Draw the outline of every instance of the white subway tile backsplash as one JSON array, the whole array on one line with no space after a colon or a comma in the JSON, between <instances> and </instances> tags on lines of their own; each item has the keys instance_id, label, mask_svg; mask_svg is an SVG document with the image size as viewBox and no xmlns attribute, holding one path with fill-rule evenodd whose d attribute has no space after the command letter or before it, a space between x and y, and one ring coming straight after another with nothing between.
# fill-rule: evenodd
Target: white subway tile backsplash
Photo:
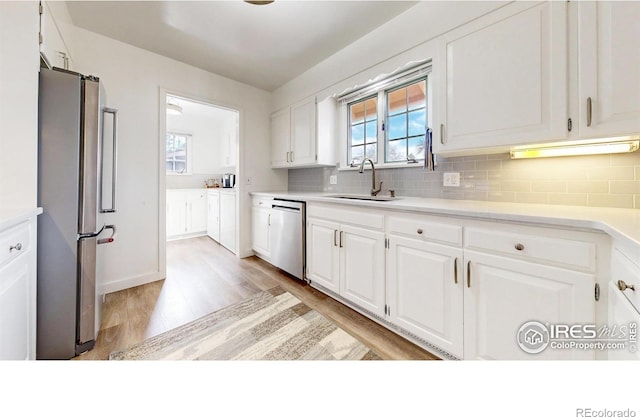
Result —
<instances>
[{"instance_id":1,"label":"white subway tile backsplash","mask_svg":"<svg viewBox=\"0 0 640 417\"><path fill-rule=\"evenodd\" d=\"M411 196L435 198L570 205L607 207L640 208L640 152L624 155L610 155L524 160L511 160L508 154L500 154L447 158L439 157L435 172L430 172L421 167L413 167L376 170L376 179L383 182L383 194L388 194L388 189L394 189L397 196ZM356 193L367 194L371 187L371 170L360 174L356 171L339 171L335 168L289 169L289 191L302 191ZM461 172L461 186L456 188L442 187L443 172ZM338 184L331 185L329 179L331 175L338 175Z\"/></svg>"}]
</instances>

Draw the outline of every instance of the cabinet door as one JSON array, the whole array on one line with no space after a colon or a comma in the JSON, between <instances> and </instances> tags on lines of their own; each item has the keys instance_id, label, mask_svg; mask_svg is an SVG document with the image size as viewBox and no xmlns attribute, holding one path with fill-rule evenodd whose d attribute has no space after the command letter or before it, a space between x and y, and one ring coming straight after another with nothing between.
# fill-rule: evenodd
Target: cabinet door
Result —
<instances>
[{"instance_id":1,"label":"cabinet door","mask_svg":"<svg viewBox=\"0 0 640 417\"><path fill-rule=\"evenodd\" d=\"M204 192L190 194L188 201L187 232L192 233L205 232L207 229L207 209L208 209L206 197L206 193Z\"/></svg>"},{"instance_id":2,"label":"cabinet door","mask_svg":"<svg viewBox=\"0 0 640 417\"><path fill-rule=\"evenodd\" d=\"M516 3L474 21L441 37L436 72L440 122L434 126L434 153L495 148L495 150L505 150L512 145L544 140L561 139L567 135L567 43L566 2L547 2L531 7L529 3Z\"/></svg>"},{"instance_id":3,"label":"cabinet door","mask_svg":"<svg viewBox=\"0 0 640 417\"><path fill-rule=\"evenodd\" d=\"M47 63L50 67L55 67L69 69L69 56L66 47L51 13L48 2L42 1L42 11L40 31L42 38L42 42L40 45L40 54L46 59Z\"/></svg>"},{"instance_id":4,"label":"cabinet door","mask_svg":"<svg viewBox=\"0 0 640 417\"><path fill-rule=\"evenodd\" d=\"M166 199L167 207L166 222L167 220L166 231L167 237L171 237L185 234L187 230L186 218L187 214L187 203L184 194L169 192Z\"/></svg>"},{"instance_id":5,"label":"cabinet door","mask_svg":"<svg viewBox=\"0 0 640 417\"><path fill-rule=\"evenodd\" d=\"M219 215L220 211L219 206L219 193L212 194L207 195L208 206L207 221L207 235L216 241L220 241L220 232L219 225L220 227Z\"/></svg>"},{"instance_id":6,"label":"cabinet door","mask_svg":"<svg viewBox=\"0 0 640 417\"><path fill-rule=\"evenodd\" d=\"M283 110L275 113L271 117L271 164L273 168L282 167L289 167L290 153L291 124L290 109L287 108Z\"/></svg>"},{"instance_id":7,"label":"cabinet door","mask_svg":"<svg viewBox=\"0 0 640 417\"><path fill-rule=\"evenodd\" d=\"M293 166L300 166L314 164L316 160L316 101L314 97L296 105L291 108L291 148L290 161Z\"/></svg>"},{"instance_id":8,"label":"cabinet door","mask_svg":"<svg viewBox=\"0 0 640 417\"><path fill-rule=\"evenodd\" d=\"M627 134L637 134L640 130L640 48L638 44L640 37L640 2L597 2L578 2L579 18L579 80L580 85L579 104L580 137L603 137ZM589 98L591 102L591 114L590 127L588 124Z\"/></svg>"},{"instance_id":9,"label":"cabinet door","mask_svg":"<svg viewBox=\"0 0 640 417\"><path fill-rule=\"evenodd\" d=\"M339 240L340 250L340 295L361 307L373 313L384 316L385 298L385 249L383 233L349 226L341 225Z\"/></svg>"},{"instance_id":10,"label":"cabinet door","mask_svg":"<svg viewBox=\"0 0 640 417\"><path fill-rule=\"evenodd\" d=\"M594 286L595 280L593 275L465 250L464 339L464 359L497 359L501 360L524 359L594 359L595 355L592 350L566 349L555 349L548 347L540 353L532 354L524 352L517 343L518 332L522 325L533 320L545 324L595 324Z\"/></svg>"},{"instance_id":11,"label":"cabinet door","mask_svg":"<svg viewBox=\"0 0 640 417\"><path fill-rule=\"evenodd\" d=\"M417 240L391 236L389 240L389 252L387 268L387 303L390 309L389 314L390 321L411 333L456 356L463 358L463 289L461 265L463 261L462 250Z\"/></svg>"},{"instance_id":12,"label":"cabinet door","mask_svg":"<svg viewBox=\"0 0 640 417\"><path fill-rule=\"evenodd\" d=\"M236 252L236 206L235 193L231 192L220 192L220 243L235 254Z\"/></svg>"},{"instance_id":13,"label":"cabinet door","mask_svg":"<svg viewBox=\"0 0 640 417\"><path fill-rule=\"evenodd\" d=\"M271 212L270 210L257 207L252 207L252 249L256 252L264 256L269 257L270 255L270 222Z\"/></svg>"},{"instance_id":14,"label":"cabinet door","mask_svg":"<svg viewBox=\"0 0 640 417\"><path fill-rule=\"evenodd\" d=\"M21 360L30 359L30 347L33 342L31 338L32 318L32 305L30 301L30 283L31 277L27 253L21 255L7 266L0 270L0 360Z\"/></svg>"},{"instance_id":15,"label":"cabinet door","mask_svg":"<svg viewBox=\"0 0 640 417\"><path fill-rule=\"evenodd\" d=\"M339 242L338 244L339 224L313 218L309 218L307 228L307 278L333 292L339 295L340 291Z\"/></svg>"}]
</instances>

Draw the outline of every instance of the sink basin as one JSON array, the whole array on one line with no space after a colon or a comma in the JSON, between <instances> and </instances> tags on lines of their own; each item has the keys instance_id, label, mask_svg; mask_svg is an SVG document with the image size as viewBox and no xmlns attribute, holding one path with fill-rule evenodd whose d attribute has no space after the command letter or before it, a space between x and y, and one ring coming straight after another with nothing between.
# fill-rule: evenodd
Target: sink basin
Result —
<instances>
[{"instance_id":1,"label":"sink basin","mask_svg":"<svg viewBox=\"0 0 640 417\"><path fill-rule=\"evenodd\" d=\"M332 195L326 196L331 198L350 199L356 200L377 201L381 201L381 202L397 200L397 197L383 196L373 196L369 195L351 194L340 194L338 195Z\"/></svg>"}]
</instances>

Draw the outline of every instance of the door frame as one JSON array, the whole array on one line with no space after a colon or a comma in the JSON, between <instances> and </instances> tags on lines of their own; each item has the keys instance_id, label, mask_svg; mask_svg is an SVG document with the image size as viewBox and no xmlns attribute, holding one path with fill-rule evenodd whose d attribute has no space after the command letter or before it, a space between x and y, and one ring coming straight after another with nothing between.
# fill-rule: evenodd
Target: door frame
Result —
<instances>
[{"instance_id":1,"label":"door frame","mask_svg":"<svg viewBox=\"0 0 640 417\"><path fill-rule=\"evenodd\" d=\"M241 213L239 199L241 194L244 174L240 163L243 159L243 154L244 122L244 110L239 106L233 103L223 102L168 88L159 87L158 112L159 127L158 142L158 240L158 271L162 277L166 279L166 171L165 167L166 149L166 104L167 96L174 96L212 106L238 112L238 119L236 149L236 191L235 195L236 201L236 256L239 257L241 245L240 239L242 235L241 230L243 223L239 217Z\"/></svg>"}]
</instances>

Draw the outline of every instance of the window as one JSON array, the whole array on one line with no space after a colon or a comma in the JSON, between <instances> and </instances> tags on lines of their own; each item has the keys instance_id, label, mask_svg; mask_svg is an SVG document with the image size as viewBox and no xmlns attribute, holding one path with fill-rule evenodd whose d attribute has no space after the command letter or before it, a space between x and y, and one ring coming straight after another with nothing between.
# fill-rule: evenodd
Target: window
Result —
<instances>
[{"instance_id":1,"label":"window","mask_svg":"<svg viewBox=\"0 0 640 417\"><path fill-rule=\"evenodd\" d=\"M406 86L392 90L386 92L387 114L386 145L385 162L401 162L411 160L424 159L425 149L426 121L426 78Z\"/></svg>"},{"instance_id":2,"label":"window","mask_svg":"<svg viewBox=\"0 0 640 417\"><path fill-rule=\"evenodd\" d=\"M427 130L429 125L429 75L431 65L423 65L372 85L365 87L341 97L341 102L346 110L347 127L346 142L347 151L345 157L346 166L353 167L361 163L364 158L370 158L379 167L398 167L424 160Z\"/></svg>"},{"instance_id":3,"label":"window","mask_svg":"<svg viewBox=\"0 0 640 417\"><path fill-rule=\"evenodd\" d=\"M350 111L350 127L349 131L350 143L350 153L349 158L354 163L360 163L364 157L370 158L377 163L377 141L378 137L377 108L377 96L373 96L349 105Z\"/></svg>"},{"instance_id":4,"label":"window","mask_svg":"<svg viewBox=\"0 0 640 417\"><path fill-rule=\"evenodd\" d=\"M189 174L191 171L191 163L189 155L190 155L191 136L192 135L172 132L167 132L166 143L166 174Z\"/></svg>"}]
</instances>

